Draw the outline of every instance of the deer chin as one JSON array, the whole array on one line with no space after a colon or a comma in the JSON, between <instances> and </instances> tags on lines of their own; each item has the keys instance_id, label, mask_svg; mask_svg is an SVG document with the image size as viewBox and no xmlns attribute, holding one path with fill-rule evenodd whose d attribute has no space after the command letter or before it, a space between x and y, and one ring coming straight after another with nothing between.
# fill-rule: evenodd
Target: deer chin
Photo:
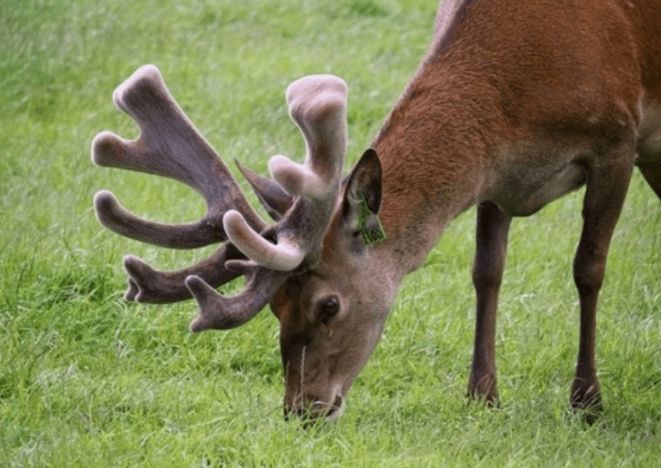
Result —
<instances>
[{"instance_id":1,"label":"deer chin","mask_svg":"<svg viewBox=\"0 0 661 468\"><path fill-rule=\"evenodd\" d=\"M337 387L332 394L329 402L320 400L307 401L303 401L290 406L285 401L284 410L284 415L286 420L295 415L303 420L307 423L311 423L320 420L333 421L339 418L343 415L345 408L345 398L342 392L341 388Z\"/></svg>"}]
</instances>

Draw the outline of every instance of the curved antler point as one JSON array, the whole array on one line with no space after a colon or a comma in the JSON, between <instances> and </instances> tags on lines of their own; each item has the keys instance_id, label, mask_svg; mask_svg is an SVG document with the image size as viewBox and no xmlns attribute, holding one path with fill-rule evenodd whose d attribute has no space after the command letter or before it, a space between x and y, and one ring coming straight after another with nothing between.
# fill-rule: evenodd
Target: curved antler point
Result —
<instances>
[{"instance_id":1,"label":"curved antler point","mask_svg":"<svg viewBox=\"0 0 661 468\"><path fill-rule=\"evenodd\" d=\"M229 260L225 262L224 267L227 269L244 275L249 273L259 265L255 261L249 260L234 260Z\"/></svg>"},{"instance_id":2,"label":"curved antler point","mask_svg":"<svg viewBox=\"0 0 661 468\"><path fill-rule=\"evenodd\" d=\"M113 93L113 101L117 107L126 112L127 111L127 107L125 103L125 98L128 92L135 88L140 84L147 82L163 88L165 88L163 79L159 69L154 64L147 64L140 67L127 79L116 88Z\"/></svg>"},{"instance_id":3,"label":"curved antler point","mask_svg":"<svg viewBox=\"0 0 661 468\"><path fill-rule=\"evenodd\" d=\"M311 75L303 77L291 83L286 90L286 96L288 104L301 93L318 96L327 90L338 93L346 96L348 89L346 82L342 79L334 75L324 74L319 75Z\"/></svg>"},{"instance_id":4,"label":"curved antler point","mask_svg":"<svg viewBox=\"0 0 661 468\"><path fill-rule=\"evenodd\" d=\"M108 190L104 189L97 192L94 197L94 202L95 206L99 205L103 206L109 203L114 203L116 200L112 192Z\"/></svg>"},{"instance_id":5,"label":"curved antler point","mask_svg":"<svg viewBox=\"0 0 661 468\"><path fill-rule=\"evenodd\" d=\"M135 277L139 276L145 272L153 269L141 259L135 256L129 254L124 257L123 262L125 268L127 272L131 277Z\"/></svg>"},{"instance_id":6,"label":"curved antler point","mask_svg":"<svg viewBox=\"0 0 661 468\"><path fill-rule=\"evenodd\" d=\"M194 333L198 333L207 329L204 319L198 315L194 320L192 320L189 326L189 330Z\"/></svg>"},{"instance_id":7,"label":"curved antler point","mask_svg":"<svg viewBox=\"0 0 661 468\"><path fill-rule=\"evenodd\" d=\"M210 297L218 293L206 283L203 279L196 275L189 275L185 280L185 284L198 303L199 308L197 317L192 321L189 327L192 332L200 332L211 328L209 321L208 310Z\"/></svg>"},{"instance_id":8,"label":"curved antler point","mask_svg":"<svg viewBox=\"0 0 661 468\"><path fill-rule=\"evenodd\" d=\"M112 132L107 130L99 133L93 138L91 145L91 160L95 165L103 167L113 167L112 163L113 159L111 155L118 142L121 142L121 138Z\"/></svg>"},{"instance_id":9,"label":"curved antler point","mask_svg":"<svg viewBox=\"0 0 661 468\"><path fill-rule=\"evenodd\" d=\"M115 211L121 206L113 193L107 190L101 190L95 194L93 203L97 217L100 223L107 227L112 226L111 218L115 217Z\"/></svg>"},{"instance_id":10,"label":"curved antler point","mask_svg":"<svg viewBox=\"0 0 661 468\"><path fill-rule=\"evenodd\" d=\"M200 276L196 275L188 275L184 281L185 285L198 302L198 303L205 299L209 293L209 289L212 289L214 291Z\"/></svg>"},{"instance_id":11,"label":"curved antler point","mask_svg":"<svg viewBox=\"0 0 661 468\"><path fill-rule=\"evenodd\" d=\"M148 74L156 74L160 76L161 75L160 71L156 65L152 64L145 64L138 68L135 73Z\"/></svg>"},{"instance_id":12,"label":"curved antler point","mask_svg":"<svg viewBox=\"0 0 661 468\"><path fill-rule=\"evenodd\" d=\"M140 294L140 289L137 284L133 279L129 277L128 280L128 288L124 296L125 300L139 302L138 298Z\"/></svg>"},{"instance_id":13,"label":"curved antler point","mask_svg":"<svg viewBox=\"0 0 661 468\"><path fill-rule=\"evenodd\" d=\"M125 266L130 264L133 265L137 262L143 262L140 258L136 256L131 254L128 254L123 257L123 262Z\"/></svg>"}]
</instances>

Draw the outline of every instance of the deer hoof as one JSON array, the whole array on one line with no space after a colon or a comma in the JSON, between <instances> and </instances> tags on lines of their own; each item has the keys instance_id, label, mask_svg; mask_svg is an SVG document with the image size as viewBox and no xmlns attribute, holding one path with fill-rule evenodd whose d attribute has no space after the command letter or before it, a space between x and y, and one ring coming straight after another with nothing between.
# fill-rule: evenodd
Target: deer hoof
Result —
<instances>
[{"instance_id":1,"label":"deer hoof","mask_svg":"<svg viewBox=\"0 0 661 468\"><path fill-rule=\"evenodd\" d=\"M575 380L572 386L570 403L572 411L581 412L581 416L584 421L590 425L594 424L603 411L603 405L600 393L598 381L588 384L584 381Z\"/></svg>"},{"instance_id":2,"label":"deer hoof","mask_svg":"<svg viewBox=\"0 0 661 468\"><path fill-rule=\"evenodd\" d=\"M471 399L485 403L487 407L495 408L500 406L499 394L497 388L496 377L493 373L488 373L478 378L472 374L469 381L467 395Z\"/></svg>"}]
</instances>

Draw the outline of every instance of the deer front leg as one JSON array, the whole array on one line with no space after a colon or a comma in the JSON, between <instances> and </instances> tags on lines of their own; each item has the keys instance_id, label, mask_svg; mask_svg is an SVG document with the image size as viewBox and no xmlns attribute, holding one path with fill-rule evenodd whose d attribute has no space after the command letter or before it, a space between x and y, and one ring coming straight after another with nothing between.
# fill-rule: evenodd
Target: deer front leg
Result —
<instances>
[{"instance_id":1,"label":"deer front leg","mask_svg":"<svg viewBox=\"0 0 661 468\"><path fill-rule=\"evenodd\" d=\"M496 404L499 399L496 380L495 351L495 339L497 304L504 266L509 228L511 221L511 217L505 214L493 203L485 202L478 206L476 240L476 251L473 269L473 281L477 298L476 324L473 359L468 387L468 396L478 399L483 399L489 404Z\"/></svg>"},{"instance_id":2,"label":"deer front leg","mask_svg":"<svg viewBox=\"0 0 661 468\"><path fill-rule=\"evenodd\" d=\"M596 314L599 291L603 281L609 244L626 195L633 167L634 151L631 145L622 144L599 162L588 167L587 182L583 211L584 223L574 262L574 278L580 300L580 335L576 374L571 387L571 408L578 409L602 410L599 382L596 372L595 353ZM588 423L595 419L588 414Z\"/></svg>"}]
</instances>

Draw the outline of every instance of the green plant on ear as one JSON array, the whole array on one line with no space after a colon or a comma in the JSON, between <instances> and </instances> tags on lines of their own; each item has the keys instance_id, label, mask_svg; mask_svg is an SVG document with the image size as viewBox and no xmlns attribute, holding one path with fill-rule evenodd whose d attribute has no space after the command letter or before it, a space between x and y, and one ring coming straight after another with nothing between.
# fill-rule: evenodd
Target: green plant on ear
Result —
<instances>
[{"instance_id":1,"label":"green plant on ear","mask_svg":"<svg viewBox=\"0 0 661 468\"><path fill-rule=\"evenodd\" d=\"M358 228L363 241L367 246L371 246L386 239L386 233L377 215L371 212L368 206L366 196L361 194L360 211L358 221Z\"/></svg>"}]
</instances>

